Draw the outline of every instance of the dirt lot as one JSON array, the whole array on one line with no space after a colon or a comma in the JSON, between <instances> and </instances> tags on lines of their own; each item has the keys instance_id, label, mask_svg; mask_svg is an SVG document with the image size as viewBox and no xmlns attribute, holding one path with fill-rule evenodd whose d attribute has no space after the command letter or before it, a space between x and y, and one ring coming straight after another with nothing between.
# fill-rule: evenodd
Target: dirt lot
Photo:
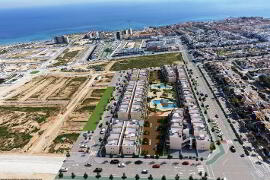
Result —
<instances>
[{"instance_id":1,"label":"dirt lot","mask_svg":"<svg viewBox=\"0 0 270 180\"><path fill-rule=\"evenodd\" d=\"M26 152L32 148L32 145L37 144L39 138L43 133L46 130L51 126L51 122L55 122L60 115L65 111L68 104L78 92L82 90L89 77L86 76L80 77L50 76L38 76L15 90L10 95L6 100L1 102L0 111L0 151L13 151ZM87 101L83 105L83 106L75 110L76 116L74 116L75 119L82 114L86 114L86 118L89 115L87 107L89 107L89 111L94 108L95 103L91 109L91 103ZM74 138L72 140L63 138L65 141L61 147L57 145L56 150L62 153L66 147L68 149ZM68 132L66 136L71 137ZM60 140L56 138L57 144ZM98 97L93 100L98 101ZM72 132L73 126L70 126ZM62 132L58 135L62 135Z\"/></svg>"},{"instance_id":2,"label":"dirt lot","mask_svg":"<svg viewBox=\"0 0 270 180\"><path fill-rule=\"evenodd\" d=\"M1 106L0 109L0 151L9 151L13 150L20 151L29 143L32 137L41 135L47 122L51 120L59 112L59 108L55 107L15 107Z\"/></svg>"}]
</instances>

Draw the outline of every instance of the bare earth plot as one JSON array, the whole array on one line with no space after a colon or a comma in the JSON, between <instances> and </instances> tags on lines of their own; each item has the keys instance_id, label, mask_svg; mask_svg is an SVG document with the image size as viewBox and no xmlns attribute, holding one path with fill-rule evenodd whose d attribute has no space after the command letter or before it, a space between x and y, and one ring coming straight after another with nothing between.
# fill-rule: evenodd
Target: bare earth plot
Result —
<instances>
[{"instance_id":1,"label":"bare earth plot","mask_svg":"<svg viewBox=\"0 0 270 180\"><path fill-rule=\"evenodd\" d=\"M73 144L76 140L79 134L83 129L89 118L92 114L104 93L112 78L111 74L107 75L105 75L99 80L98 80L90 87L88 92L82 100L77 105L73 112L69 114L67 119L64 123L56 138L53 141L50 146L47 147L45 151L47 152L54 153L65 153L71 148Z\"/></svg>"},{"instance_id":2,"label":"bare earth plot","mask_svg":"<svg viewBox=\"0 0 270 180\"><path fill-rule=\"evenodd\" d=\"M59 115L69 110L68 108L71 101L74 102L75 97L85 88L86 83L89 83L89 77L72 77L50 76L39 76L23 85L12 93L10 95L6 100L0 102L0 151L28 152L32 150L40 140L40 137L52 127L52 122L58 121ZM34 152L41 152L45 149L40 149ZM71 105L76 106L76 103ZM45 138L51 137L49 136Z\"/></svg>"}]
</instances>

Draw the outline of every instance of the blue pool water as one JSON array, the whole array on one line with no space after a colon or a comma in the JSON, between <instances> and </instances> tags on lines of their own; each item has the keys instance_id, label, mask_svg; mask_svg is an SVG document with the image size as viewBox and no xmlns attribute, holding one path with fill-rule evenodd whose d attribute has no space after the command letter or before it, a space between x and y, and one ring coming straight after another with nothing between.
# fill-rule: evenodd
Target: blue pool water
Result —
<instances>
[{"instance_id":1,"label":"blue pool water","mask_svg":"<svg viewBox=\"0 0 270 180\"><path fill-rule=\"evenodd\" d=\"M175 103L166 99L164 99L160 100L152 100L153 104L158 104L156 105L161 104L162 109L167 109L176 108L177 107ZM163 106L161 101L163 100L164 102L165 100L168 104L165 106Z\"/></svg>"}]
</instances>

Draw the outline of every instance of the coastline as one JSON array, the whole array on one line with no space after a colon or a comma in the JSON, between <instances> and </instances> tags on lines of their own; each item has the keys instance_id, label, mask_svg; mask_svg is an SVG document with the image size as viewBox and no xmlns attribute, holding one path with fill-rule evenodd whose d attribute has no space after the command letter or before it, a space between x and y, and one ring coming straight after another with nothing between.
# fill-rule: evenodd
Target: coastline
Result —
<instances>
[{"instance_id":1,"label":"coastline","mask_svg":"<svg viewBox=\"0 0 270 180\"><path fill-rule=\"evenodd\" d=\"M36 43L41 42L52 41L55 36L62 35L66 35L79 34L86 33L90 31L115 31L127 28L131 28L134 30L142 30L143 28L150 27L157 27L183 23L188 22L198 22L202 21L204 22L220 20L227 18L230 18L229 16L221 16L219 17L214 17L216 18L211 17L189 18L184 18L173 23L167 23L155 24L147 23L149 24L138 23L131 25L127 23L125 24L121 24L121 27L115 27L117 26L108 29L105 24L103 25L98 25L102 27L100 28L90 28L96 26L94 25L83 25L83 26L58 29L51 30L33 34L34 35L22 36L17 38L9 39L11 38L5 39L1 39L0 37L0 47L19 44L23 44ZM236 18L237 17L232 17L232 18Z\"/></svg>"}]
</instances>

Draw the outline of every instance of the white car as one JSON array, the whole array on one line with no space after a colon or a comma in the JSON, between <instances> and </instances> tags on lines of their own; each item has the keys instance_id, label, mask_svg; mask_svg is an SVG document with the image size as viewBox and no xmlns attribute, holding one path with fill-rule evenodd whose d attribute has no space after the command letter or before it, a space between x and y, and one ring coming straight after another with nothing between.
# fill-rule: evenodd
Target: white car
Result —
<instances>
[{"instance_id":1,"label":"white car","mask_svg":"<svg viewBox=\"0 0 270 180\"><path fill-rule=\"evenodd\" d=\"M146 169L142 170L142 172L140 173L144 174L148 174L148 170L144 170Z\"/></svg>"},{"instance_id":2,"label":"white car","mask_svg":"<svg viewBox=\"0 0 270 180\"><path fill-rule=\"evenodd\" d=\"M80 148L87 148L87 145L86 144L82 144L81 143Z\"/></svg>"},{"instance_id":3,"label":"white car","mask_svg":"<svg viewBox=\"0 0 270 180\"><path fill-rule=\"evenodd\" d=\"M119 163L118 166L120 168L122 168L126 166L124 163Z\"/></svg>"},{"instance_id":4,"label":"white car","mask_svg":"<svg viewBox=\"0 0 270 180\"><path fill-rule=\"evenodd\" d=\"M67 169L69 168L61 167L59 171L60 172L67 172L69 170Z\"/></svg>"}]
</instances>

